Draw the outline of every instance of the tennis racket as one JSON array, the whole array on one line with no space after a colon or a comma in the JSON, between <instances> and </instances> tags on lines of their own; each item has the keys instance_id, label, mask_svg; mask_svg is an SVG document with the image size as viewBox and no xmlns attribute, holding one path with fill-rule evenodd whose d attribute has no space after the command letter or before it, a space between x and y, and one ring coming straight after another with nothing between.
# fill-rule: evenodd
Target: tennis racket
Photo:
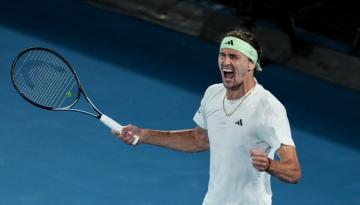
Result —
<instances>
[{"instance_id":1,"label":"tennis racket","mask_svg":"<svg viewBox=\"0 0 360 205\"><path fill-rule=\"evenodd\" d=\"M17 92L27 101L36 106L47 110L58 111L71 111L83 113L98 119L108 127L121 133L123 126L118 123L106 115L100 112L91 101L84 91L84 90L75 71L63 57L50 49L38 47L25 49L16 56L11 65L11 80ZM74 108L77 103L82 95L94 112L91 112ZM135 135L132 145L136 145L140 138Z\"/></svg>"}]
</instances>

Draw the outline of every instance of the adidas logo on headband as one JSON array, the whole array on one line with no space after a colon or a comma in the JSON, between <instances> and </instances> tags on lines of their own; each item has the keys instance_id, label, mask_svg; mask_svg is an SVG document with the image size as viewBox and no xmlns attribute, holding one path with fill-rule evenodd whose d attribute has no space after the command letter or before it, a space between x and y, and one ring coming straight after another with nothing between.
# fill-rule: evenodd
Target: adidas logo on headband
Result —
<instances>
[{"instance_id":1,"label":"adidas logo on headband","mask_svg":"<svg viewBox=\"0 0 360 205\"><path fill-rule=\"evenodd\" d=\"M228 41L224 44L229 45L233 45L233 40L229 40L231 41Z\"/></svg>"}]
</instances>

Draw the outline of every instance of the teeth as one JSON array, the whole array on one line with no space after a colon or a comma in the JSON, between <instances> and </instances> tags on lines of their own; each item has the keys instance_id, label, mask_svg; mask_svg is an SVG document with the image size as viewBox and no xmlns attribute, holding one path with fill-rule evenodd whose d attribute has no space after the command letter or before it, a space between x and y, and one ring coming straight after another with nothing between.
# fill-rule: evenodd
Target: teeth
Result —
<instances>
[{"instance_id":1,"label":"teeth","mask_svg":"<svg viewBox=\"0 0 360 205\"><path fill-rule=\"evenodd\" d=\"M233 72L233 70L231 69L223 69L224 72Z\"/></svg>"}]
</instances>

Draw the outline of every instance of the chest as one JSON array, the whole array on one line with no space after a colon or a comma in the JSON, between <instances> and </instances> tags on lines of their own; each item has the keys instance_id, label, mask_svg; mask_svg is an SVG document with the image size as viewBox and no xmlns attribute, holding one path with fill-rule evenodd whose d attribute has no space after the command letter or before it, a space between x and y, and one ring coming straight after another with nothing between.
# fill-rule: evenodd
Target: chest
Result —
<instances>
[{"instance_id":1,"label":"chest","mask_svg":"<svg viewBox=\"0 0 360 205\"><path fill-rule=\"evenodd\" d=\"M257 143L259 139L256 132L258 122L257 121L257 117L256 106L252 106L250 100L249 102L245 102L239 107L229 117L225 113L224 108L221 100L213 102L207 106L206 110L207 114L208 133L210 144L210 146L215 145L218 147L226 147L227 149L233 147L237 148L239 147L250 146Z\"/></svg>"}]
</instances>

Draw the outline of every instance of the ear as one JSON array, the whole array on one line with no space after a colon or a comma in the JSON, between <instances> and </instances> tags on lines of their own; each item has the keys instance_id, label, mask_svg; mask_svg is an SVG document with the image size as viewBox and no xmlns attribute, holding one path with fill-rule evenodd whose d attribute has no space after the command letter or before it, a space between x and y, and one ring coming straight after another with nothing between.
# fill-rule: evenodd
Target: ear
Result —
<instances>
[{"instance_id":1,"label":"ear","mask_svg":"<svg viewBox=\"0 0 360 205\"><path fill-rule=\"evenodd\" d=\"M250 60L248 66L248 71L253 71L255 69L256 65L253 61Z\"/></svg>"}]
</instances>

